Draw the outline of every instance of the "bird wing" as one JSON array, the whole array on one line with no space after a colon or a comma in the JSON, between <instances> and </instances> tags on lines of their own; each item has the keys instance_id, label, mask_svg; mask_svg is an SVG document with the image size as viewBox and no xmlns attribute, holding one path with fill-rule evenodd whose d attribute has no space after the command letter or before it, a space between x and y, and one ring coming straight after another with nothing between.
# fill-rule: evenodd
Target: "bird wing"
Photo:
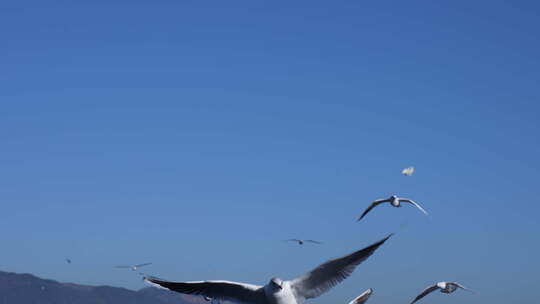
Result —
<instances>
[{"instance_id":1,"label":"bird wing","mask_svg":"<svg viewBox=\"0 0 540 304\"><path fill-rule=\"evenodd\" d=\"M259 303L264 297L264 289L260 286L228 281L204 281L182 282L170 282L147 276L146 281L154 285L173 291L186 294L200 295L214 299L226 300L238 303Z\"/></svg>"},{"instance_id":2,"label":"bird wing","mask_svg":"<svg viewBox=\"0 0 540 304\"><path fill-rule=\"evenodd\" d=\"M402 202L406 202L411 204L415 206L425 214L428 215L428 213L417 203L409 199L401 199L400 197L399 201Z\"/></svg>"},{"instance_id":3,"label":"bird wing","mask_svg":"<svg viewBox=\"0 0 540 304\"><path fill-rule=\"evenodd\" d=\"M373 291L370 287L369 289L364 292L360 295L348 303L351 304L364 304L369 298L372 295Z\"/></svg>"},{"instance_id":4,"label":"bird wing","mask_svg":"<svg viewBox=\"0 0 540 304\"><path fill-rule=\"evenodd\" d=\"M321 242L313 240L305 240L305 242L308 242L316 244L323 244Z\"/></svg>"},{"instance_id":5,"label":"bird wing","mask_svg":"<svg viewBox=\"0 0 540 304\"><path fill-rule=\"evenodd\" d=\"M385 238L363 249L354 252L346 256L328 261L314 269L310 272L298 278L291 281L291 286L297 296L308 299L317 297L330 289L351 275L355 268L373 254L377 248L383 244L392 234Z\"/></svg>"},{"instance_id":6,"label":"bird wing","mask_svg":"<svg viewBox=\"0 0 540 304\"><path fill-rule=\"evenodd\" d=\"M132 266L126 265L121 265L117 266L114 266L114 268L132 268Z\"/></svg>"},{"instance_id":7,"label":"bird wing","mask_svg":"<svg viewBox=\"0 0 540 304\"><path fill-rule=\"evenodd\" d=\"M359 221L368 213L375 207L382 203L389 202L389 200L387 199L380 199L382 200L377 200L373 202L372 203L362 214L358 219L357 221Z\"/></svg>"},{"instance_id":8,"label":"bird wing","mask_svg":"<svg viewBox=\"0 0 540 304\"><path fill-rule=\"evenodd\" d=\"M411 304L415 303L416 302L427 295L428 294L438 289L439 288L436 283L435 285L431 286L430 286L427 288L412 301Z\"/></svg>"},{"instance_id":9,"label":"bird wing","mask_svg":"<svg viewBox=\"0 0 540 304\"><path fill-rule=\"evenodd\" d=\"M137 268L149 265L153 264L151 263L142 263L144 264L139 264L134 266L137 267Z\"/></svg>"},{"instance_id":10,"label":"bird wing","mask_svg":"<svg viewBox=\"0 0 540 304\"><path fill-rule=\"evenodd\" d=\"M448 284L451 284L459 288L469 291L474 293L474 291L470 289L465 287L459 283L457 282L452 282Z\"/></svg>"},{"instance_id":11,"label":"bird wing","mask_svg":"<svg viewBox=\"0 0 540 304\"><path fill-rule=\"evenodd\" d=\"M414 167L408 167L402 170L402 174L409 176L411 176L414 172Z\"/></svg>"},{"instance_id":12,"label":"bird wing","mask_svg":"<svg viewBox=\"0 0 540 304\"><path fill-rule=\"evenodd\" d=\"M287 242L292 241L297 242L301 240L298 239L286 239L288 240L283 240Z\"/></svg>"}]
</instances>

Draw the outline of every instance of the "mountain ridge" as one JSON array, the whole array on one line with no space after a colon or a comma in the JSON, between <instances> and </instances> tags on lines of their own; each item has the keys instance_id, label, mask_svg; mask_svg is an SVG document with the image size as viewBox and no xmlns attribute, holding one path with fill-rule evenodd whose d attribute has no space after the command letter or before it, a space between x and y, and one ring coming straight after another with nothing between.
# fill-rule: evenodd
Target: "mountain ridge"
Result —
<instances>
[{"instance_id":1,"label":"mountain ridge","mask_svg":"<svg viewBox=\"0 0 540 304\"><path fill-rule=\"evenodd\" d=\"M207 302L202 298L195 296L181 294L152 287L143 288L135 291L120 287L116 287L104 285L95 286L89 285L83 285L72 283L64 283L49 279L41 278L29 273L22 273L6 272L0 271L0 304L10 304L14 303L21 304L96 304L174 304L202 304Z\"/></svg>"}]
</instances>

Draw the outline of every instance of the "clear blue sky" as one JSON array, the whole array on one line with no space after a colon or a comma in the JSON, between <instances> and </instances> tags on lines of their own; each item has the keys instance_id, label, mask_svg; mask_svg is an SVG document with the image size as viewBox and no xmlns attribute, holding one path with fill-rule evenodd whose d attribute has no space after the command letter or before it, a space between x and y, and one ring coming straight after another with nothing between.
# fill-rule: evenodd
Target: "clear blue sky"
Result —
<instances>
[{"instance_id":1,"label":"clear blue sky","mask_svg":"<svg viewBox=\"0 0 540 304\"><path fill-rule=\"evenodd\" d=\"M116 264L154 262L145 271L172 280L226 279L263 284L273 275L290 280L328 259L359 249L393 232L398 233L345 282L313 303L343 304L369 287L376 289L372 303L405 303L428 284L441 280L457 280L480 292L476 294L430 295L429 303L536 303L540 253L538 212L539 151L540 5L535 1L80 1L7 1L0 4L0 245L0 270L32 273L61 281L141 288L142 284L136 274L111 268ZM413 208L378 208L358 224L354 220L372 200L393 194L410 197L423 204L432 215L429 219ZM322 246L301 247L281 242L290 237L313 238L326 243ZM410 179L399 174L401 168L412 165L418 170Z\"/></svg>"}]
</instances>

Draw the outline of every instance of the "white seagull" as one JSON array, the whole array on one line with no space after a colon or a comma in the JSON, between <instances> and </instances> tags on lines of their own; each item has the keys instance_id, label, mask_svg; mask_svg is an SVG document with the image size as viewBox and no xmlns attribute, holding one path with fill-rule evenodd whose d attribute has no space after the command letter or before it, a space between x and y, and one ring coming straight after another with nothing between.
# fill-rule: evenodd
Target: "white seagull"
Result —
<instances>
[{"instance_id":1,"label":"white seagull","mask_svg":"<svg viewBox=\"0 0 540 304\"><path fill-rule=\"evenodd\" d=\"M417 203L409 199L404 198L400 198L394 195L393 194L390 198L377 200L372 203L362 214L358 219L357 221L359 221L368 213L375 207L383 203L389 203L394 207L398 207L396 208L402 207L401 204L403 202L409 203L415 206L419 209L425 214L428 215L428 213Z\"/></svg>"},{"instance_id":2,"label":"white seagull","mask_svg":"<svg viewBox=\"0 0 540 304\"><path fill-rule=\"evenodd\" d=\"M364 292L360 295L348 303L350 304L364 304L369 298L373 293L373 289L370 288Z\"/></svg>"},{"instance_id":3,"label":"white seagull","mask_svg":"<svg viewBox=\"0 0 540 304\"><path fill-rule=\"evenodd\" d=\"M467 288L456 282L440 282L436 284L428 287L411 302L411 304L415 303L416 302L424 297L428 294L440 288L440 292L444 293L449 294L453 292L459 288L473 292L473 291Z\"/></svg>"},{"instance_id":4,"label":"white seagull","mask_svg":"<svg viewBox=\"0 0 540 304\"><path fill-rule=\"evenodd\" d=\"M186 294L200 295L220 300L225 300L242 304L301 304L306 299L316 298L350 276L356 267L364 261L376 251L391 235L363 249L354 252L346 256L328 261L302 276L293 280L287 281L277 278L273 278L264 286L260 286L229 281L208 281L174 282L165 281L152 277L148 277L147 281L155 286Z\"/></svg>"},{"instance_id":5,"label":"white seagull","mask_svg":"<svg viewBox=\"0 0 540 304\"><path fill-rule=\"evenodd\" d=\"M134 271L135 271L139 270L137 269L144 266L150 265L153 263L142 263L144 264L130 265L123 265L115 266L115 268L130 269Z\"/></svg>"},{"instance_id":6,"label":"white seagull","mask_svg":"<svg viewBox=\"0 0 540 304\"><path fill-rule=\"evenodd\" d=\"M410 176L414 174L415 168L411 166L412 167L408 167L404 169L403 169L401 173L406 176Z\"/></svg>"},{"instance_id":7,"label":"white seagull","mask_svg":"<svg viewBox=\"0 0 540 304\"><path fill-rule=\"evenodd\" d=\"M313 240L309 240L295 239L289 239L284 241L289 242L296 242L300 245L303 245L305 243L311 243L318 244L322 244L321 242Z\"/></svg>"}]
</instances>

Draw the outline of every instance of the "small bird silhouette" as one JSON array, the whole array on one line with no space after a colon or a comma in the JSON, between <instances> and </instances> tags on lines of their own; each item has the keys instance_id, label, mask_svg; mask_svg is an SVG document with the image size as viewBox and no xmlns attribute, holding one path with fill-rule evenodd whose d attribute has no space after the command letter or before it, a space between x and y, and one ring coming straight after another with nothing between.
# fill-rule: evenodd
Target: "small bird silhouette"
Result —
<instances>
[{"instance_id":1,"label":"small bird silhouette","mask_svg":"<svg viewBox=\"0 0 540 304\"><path fill-rule=\"evenodd\" d=\"M144 264L130 265L123 265L115 266L115 268L130 269L134 271L138 270L138 268L149 265L153 264L151 263L142 263Z\"/></svg>"},{"instance_id":2,"label":"small bird silhouette","mask_svg":"<svg viewBox=\"0 0 540 304\"><path fill-rule=\"evenodd\" d=\"M297 242L299 245L303 245L305 243L322 244L321 242L313 240L309 240L295 239L289 239L284 241L289 242Z\"/></svg>"},{"instance_id":3,"label":"small bird silhouette","mask_svg":"<svg viewBox=\"0 0 540 304\"><path fill-rule=\"evenodd\" d=\"M456 282L438 282L437 284L430 286L427 288L412 301L411 304L415 303L416 302L424 297L428 294L440 288L440 292L448 294L452 293L459 288L472 292L475 292L471 290Z\"/></svg>"}]
</instances>

